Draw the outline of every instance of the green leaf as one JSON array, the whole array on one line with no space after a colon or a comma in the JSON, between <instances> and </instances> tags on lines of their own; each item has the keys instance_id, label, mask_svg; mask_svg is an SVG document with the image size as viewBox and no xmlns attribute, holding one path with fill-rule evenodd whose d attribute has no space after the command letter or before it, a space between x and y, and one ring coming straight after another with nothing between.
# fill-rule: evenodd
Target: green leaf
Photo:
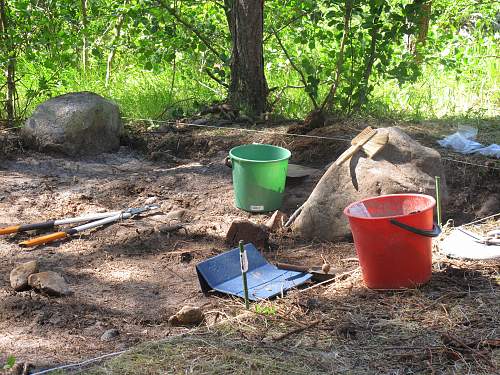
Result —
<instances>
[{"instance_id":1,"label":"green leaf","mask_svg":"<svg viewBox=\"0 0 500 375\"><path fill-rule=\"evenodd\" d=\"M16 362L16 358L12 355L10 355L9 357L8 355L5 365L4 364L3 369L10 369L14 366Z\"/></svg>"}]
</instances>

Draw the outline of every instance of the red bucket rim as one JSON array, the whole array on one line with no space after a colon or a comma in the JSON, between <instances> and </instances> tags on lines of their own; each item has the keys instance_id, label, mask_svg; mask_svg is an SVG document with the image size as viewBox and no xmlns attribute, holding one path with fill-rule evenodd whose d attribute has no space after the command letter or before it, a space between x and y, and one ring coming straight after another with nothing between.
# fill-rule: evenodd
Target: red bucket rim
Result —
<instances>
[{"instance_id":1,"label":"red bucket rim","mask_svg":"<svg viewBox=\"0 0 500 375\"><path fill-rule=\"evenodd\" d=\"M389 197L419 197L428 198L430 205L423 210L426 210L432 208L436 205L436 201L434 197L424 194L408 193L410 194L388 194L375 197L371 197L367 198L354 202L350 204L345 208L343 212L348 218L352 218L368 220L372 220L389 219L399 217L404 217L414 215L418 213L411 214L399 215L379 216L375 217L363 216L357 216L350 213L349 210L355 205L369 201L377 200L382 198Z\"/></svg>"}]
</instances>

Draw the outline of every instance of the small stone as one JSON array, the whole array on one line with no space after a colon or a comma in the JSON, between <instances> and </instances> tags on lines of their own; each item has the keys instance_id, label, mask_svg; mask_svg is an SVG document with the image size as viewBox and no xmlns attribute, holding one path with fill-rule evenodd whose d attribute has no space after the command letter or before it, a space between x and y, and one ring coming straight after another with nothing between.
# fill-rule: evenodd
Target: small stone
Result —
<instances>
[{"instance_id":1,"label":"small stone","mask_svg":"<svg viewBox=\"0 0 500 375\"><path fill-rule=\"evenodd\" d=\"M119 336L120 332L116 329L115 328L107 330L101 335L100 340L103 341L111 341L115 339Z\"/></svg>"},{"instance_id":2,"label":"small stone","mask_svg":"<svg viewBox=\"0 0 500 375\"><path fill-rule=\"evenodd\" d=\"M38 272L39 267L38 262L35 260L28 262L24 263L16 267L11 271L10 275L10 279L11 287L16 291L21 291L28 290L30 287L28 281L29 276L33 274Z\"/></svg>"},{"instance_id":3,"label":"small stone","mask_svg":"<svg viewBox=\"0 0 500 375\"><path fill-rule=\"evenodd\" d=\"M47 271L45 272L35 273L30 275L28 278L28 284L32 287L38 291L46 294L52 296L65 296L73 293L64 279L61 275L55 272L51 271Z\"/></svg>"},{"instance_id":4,"label":"small stone","mask_svg":"<svg viewBox=\"0 0 500 375\"><path fill-rule=\"evenodd\" d=\"M188 210L182 209L178 209L180 210L176 210L172 211L165 215L167 219L172 220L182 221L187 215L188 214Z\"/></svg>"},{"instance_id":5,"label":"small stone","mask_svg":"<svg viewBox=\"0 0 500 375\"><path fill-rule=\"evenodd\" d=\"M185 306L174 315L170 317L168 321L170 325L178 326L181 325L191 325L198 324L202 322L204 317L202 310L198 307L189 306Z\"/></svg>"},{"instance_id":6,"label":"small stone","mask_svg":"<svg viewBox=\"0 0 500 375\"><path fill-rule=\"evenodd\" d=\"M227 232L226 237L226 241L228 244L233 246L238 244L241 239L246 243L253 243L256 247L261 248L268 248L269 236L269 232L267 227L263 225L256 224L247 220L237 219L231 223L230 227Z\"/></svg>"},{"instance_id":7,"label":"small stone","mask_svg":"<svg viewBox=\"0 0 500 375\"><path fill-rule=\"evenodd\" d=\"M184 263L188 263L193 259L193 255L189 252L184 252L179 255L180 262Z\"/></svg>"},{"instance_id":8,"label":"small stone","mask_svg":"<svg viewBox=\"0 0 500 375\"><path fill-rule=\"evenodd\" d=\"M282 228L286 222L287 219L287 215L281 211L277 210L273 214L264 225L271 231L276 231Z\"/></svg>"},{"instance_id":9,"label":"small stone","mask_svg":"<svg viewBox=\"0 0 500 375\"><path fill-rule=\"evenodd\" d=\"M155 196L154 196L147 198L144 202L145 205L150 205L156 202L159 199Z\"/></svg>"}]
</instances>

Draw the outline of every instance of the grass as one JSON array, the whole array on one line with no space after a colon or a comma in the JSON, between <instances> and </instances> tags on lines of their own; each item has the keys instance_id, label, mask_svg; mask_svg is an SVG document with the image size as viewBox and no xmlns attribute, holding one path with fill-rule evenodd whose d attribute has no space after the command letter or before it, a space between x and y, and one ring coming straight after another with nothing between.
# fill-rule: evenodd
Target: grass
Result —
<instances>
[{"instance_id":1,"label":"grass","mask_svg":"<svg viewBox=\"0 0 500 375\"><path fill-rule=\"evenodd\" d=\"M289 293L286 298L259 303L261 307L273 307L275 314L243 312L241 301L222 299L216 315L209 313L204 326L187 331L184 335L168 337L159 342L140 345L119 356L77 371L86 375L131 374L326 374L338 373L355 374L379 373L388 374L459 373L496 374L500 363L500 352L496 322L499 311L498 299L499 279L497 267L491 262L468 262L449 259L435 252L432 281L420 288L388 291L375 291L364 288L359 267L345 274L330 285L305 291ZM331 247L332 243L317 246Z\"/></svg>"},{"instance_id":2,"label":"grass","mask_svg":"<svg viewBox=\"0 0 500 375\"><path fill-rule=\"evenodd\" d=\"M312 350L295 350L292 356L289 350L280 346L250 343L233 334L219 330L214 332L207 332L171 338L159 343L142 345L121 356L106 362L101 366L90 369L84 374L93 375L116 374L124 375L141 374L147 375L152 374L238 374L322 374L328 373L324 368L328 365Z\"/></svg>"},{"instance_id":3,"label":"grass","mask_svg":"<svg viewBox=\"0 0 500 375\"><path fill-rule=\"evenodd\" d=\"M41 77L45 77L49 83L48 89L29 106L28 114L34 110L35 106L50 97L68 92L88 90L112 99L118 103L124 116L136 118L176 118L195 114L205 105L224 100L227 90L208 77L195 65L187 61L177 63L174 83L172 82L173 72L171 66L165 66L159 71L144 70L131 58L119 60L114 69L110 85L106 88L104 66L95 62L85 74L73 67L54 73L39 66L26 61L19 62L23 85L19 89L21 98L25 96L27 88L36 87ZM368 106L362 114L380 118L417 121L428 119L473 119L496 118L500 117L500 59L471 57L460 65L460 71L433 62L424 66L422 75L416 82L399 85L395 80L385 78L377 81ZM274 104L273 113L279 117L303 119L313 107L304 89L289 88L285 90L277 89L270 94L269 101ZM282 87L299 84L298 74L285 63L278 68L270 66L266 73L269 87ZM496 47L490 47L478 54L496 56ZM328 88L326 84L320 87L320 98L324 97Z\"/></svg>"},{"instance_id":4,"label":"grass","mask_svg":"<svg viewBox=\"0 0 500 375\"><path fill-rule=\"evenodd\" d=\"M379 83L374 92L374 99L370 105L371 110L381 116L391 117L396 114L399 118L409 120L436 119L460 117L465 118L490 118L500 116L500 62L496 59L486 59L462 72L447 70L439 65L429 65L424 67L423 74L417 82L398 86L396 82L388 80Z\"/></svg>"}]
</instances>

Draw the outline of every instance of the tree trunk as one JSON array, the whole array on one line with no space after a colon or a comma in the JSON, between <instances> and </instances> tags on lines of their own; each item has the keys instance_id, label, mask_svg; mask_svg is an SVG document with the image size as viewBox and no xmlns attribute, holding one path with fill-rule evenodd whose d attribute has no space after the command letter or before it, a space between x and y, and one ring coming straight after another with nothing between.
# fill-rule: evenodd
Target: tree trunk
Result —
<instances>
[{"instance_id":1,"label":"tree trunk","mask_svg":"<svg viewBox=\"0 0 500 375\"><path fill-rule=\"evenodd\" d=\"M226 5L230 16L228 19L232 42L231 73L231 81L229 89L228 98L230 104L251 116L257 116L266 111L268 88L264 72L263 43L263 18L264 0L227 0Z\"/></svg>"},{"instance_id":2,"label":"tree trunk","mask_svg":"<svg viewBox=\"0 0 500 375\"><path fill-rule=\"evenodd\" d=\"M124 14L120 14L118 18L117 22L115 26L115 34L113 38L110 51L108 55L107 61L106 68L105 87L108 87L111 76L112 65L114 60L117 48L116 44L117 44L119 40L121 35L121 31L124 20ZM124 4L128 3L126 0Z\"/></svg>"},{"instance_id":3,"label":"tree trunk","mask_svg":"<svg viewBox=\"0 0 500 375\"><path fill-rule=\"evenodd\" d=\"M418 64L422 64L423 58L422 51L419 49L424 46L425 46L428 33L429 25L431 14L432 0L416 0L420 3L420 9L418 23L418 32L415 44L415 59Z\"/></svg>"},{"instance_id":4,"label":"tree trunk","mask_svg":"<svg viewBox=\"0 0 500 375\"><path fill-rule=\"evenodd\" d=\"M7 64L6 74L7 84L7 90L6 101L5 105L7 116L7 126L11 128L14 124L15 114L15 93L16 89L15 84L15 57L10 57Z\"/></svg>"},{"instance_id":5,"label":"tree trunk","mask_svg":"<svg viewBox=\"0 0 500 375\"><path fill-rule=\"evenodd\" d=\"M81 0L82 23L83 28L82 49L82 63L83 71L86 72L88 61L88 50L87 29L88 24L87 15L87 0Z\"/></svg>"},{"instance_id":6,"label":"tree trunk","mask_svg":"<svg viewBox=\"0 0 500 375\"><path fill-rule=\"evenodd\" d=\"M6 85L7 89L4 106L7 117L7 127L13 127L15 116L15 95L16 91L15 82L15 55L11 41L7 34L8 32L8 26L7 13L6 9L7 5L5 0L0 0L0 39L5 49L3 53L8 56L5 72Z\"/></svg>"},{"instance_id":7,"label":"tree trunk","mask_svg":"<svg viewBox=\"0 0 500 375\"><path fill-rule=\"evenodd\" d=\"M352 14L353 0L345 0L344 24L343 29L343 34L337 60L336 67L335 78L333 83L321 107L321 110L327 109L327 111L331 112L333 108L334 100L339 83L342 72L342 68L344 57L345 44L347 40L350 29L350 25Z\"/></svg>"},{"instance_id":8,"label":"tree trunk","mask_svg":"<svg viewBox=\"0 0 500 375\"><path fill-rule=\"evenodd\" d=\"M356 109L359 109L366 103L369 81L376 56L376 47L379 35L380 23L379 25L380 17L384 6L381 6L374 10L375 2L376 1L372 1L370 5L374 5L371 8L371 12L375 11L374 17L373 24L370 34L371 41L370 42L370 48L365 60L365 69L363 77L363 81L361 83L359 91L358 101L356 105Z\"/></svg>"}]
</instances>

